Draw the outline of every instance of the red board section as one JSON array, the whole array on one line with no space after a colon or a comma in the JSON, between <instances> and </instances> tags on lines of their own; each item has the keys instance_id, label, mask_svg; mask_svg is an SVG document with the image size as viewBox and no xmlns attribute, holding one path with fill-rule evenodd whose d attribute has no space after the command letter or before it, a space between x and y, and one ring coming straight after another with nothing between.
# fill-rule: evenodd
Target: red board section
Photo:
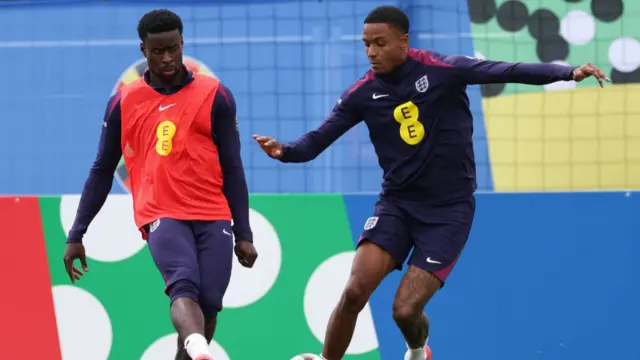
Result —
<instances>
[{"instance_id":1,"label":"red board section","mask_svg":"<svg viewBox=\"0 0 640 360\"><path fill-rule=\"evenodd\" d=\"M0 269L3 275L0 311L0 339L3 359L21 359L35 356L53 360L62 360L57 332L50 277L38 197L1 197L0 202L0 228L2 232L2 247L0 253Z\"/></svg>"}]
</instances>

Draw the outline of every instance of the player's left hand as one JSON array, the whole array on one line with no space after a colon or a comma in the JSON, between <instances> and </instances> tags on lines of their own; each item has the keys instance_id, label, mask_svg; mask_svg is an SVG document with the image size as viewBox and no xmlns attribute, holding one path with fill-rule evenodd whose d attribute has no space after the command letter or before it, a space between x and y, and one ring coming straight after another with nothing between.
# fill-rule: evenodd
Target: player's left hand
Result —
<instances>
[{"instance_id":1,"label":"player's left hand","mask_svg":"<svg viewBox=\"0 0 640 360\"><path fill-rule=\"evenodd\" d=\"M579 82L591 76L595 77L601 87L604 87L603 81L611 82L610 78L605 75L601 70L591 63L587 63L575 69L572 74L574 81Z\"/></svg>"},{"instance_id":2,"label":"player's left hand","mask_svg":"<svg viewBox=\"0 0 640 360\"><path fill-rule=\"evenodd\" d=\"M234 251L241 265L248 268L252 268L258 256L257 251L254 246L250 241L238 241L235 245Z\"/></svg>"}]
</instances>

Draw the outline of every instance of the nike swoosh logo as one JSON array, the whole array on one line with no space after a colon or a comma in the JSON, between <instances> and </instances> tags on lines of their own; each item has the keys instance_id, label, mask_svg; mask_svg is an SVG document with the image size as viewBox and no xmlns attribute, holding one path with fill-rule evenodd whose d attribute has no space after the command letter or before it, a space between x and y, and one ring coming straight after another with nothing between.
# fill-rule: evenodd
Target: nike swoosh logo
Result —
<instances>
[{"instance_id":1,"label":"nike swoosh logo","mask_svg":"<svg viewBox=\"0 0 640 360\"><path fill-rule=\"evenodd\" d=\"M425 260L429 263L436 264L441 264L441 262L433 260L429 257Z\"/></svg>"},{"instance_id":2,"label":"nike swoosh logo","mask_svg":"<svg viewBox=\"0 0 640 360\"><path fill-rule=\"evenodd\" d=\"M167 110L169 108L177 104L174 104L176 103L165 106L159 106L158 110L161 111Z\"/></svg>"},{"instance_id":3,"label":"nike swoosh logo","mask_svg":"<svg viewBox=\"0 0 640 360\"><path fill-rule=\"evenodd\" d=\"M372 99L377 99L389 96L389 94L376 94L374 93L372 97L374 98Z\"/></svg>"},{"instance_id":4,"label":"nike swoosh logo","mask_svg":"<svg viewBox=\"0 0 640 360\"><path fill-rule=\"evenodd\" d=\"M231 235L233 234L230 233L225 229L224 228L222 232L226 235L232 236Z\"/></svg>"}]
</instances>

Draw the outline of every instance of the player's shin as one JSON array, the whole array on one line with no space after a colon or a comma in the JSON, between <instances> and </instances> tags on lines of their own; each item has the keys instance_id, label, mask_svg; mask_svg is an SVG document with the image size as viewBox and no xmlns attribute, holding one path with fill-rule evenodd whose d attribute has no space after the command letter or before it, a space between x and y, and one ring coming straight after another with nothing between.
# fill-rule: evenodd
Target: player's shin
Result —
<instances>
[{"instance_id":1,"label":"player's shin","mask_svg":"<svg viewBox=\"0 0 640 360\"><path fill-rule=\"evenodd\" d=\"M189 297L179 297L172 302L171 309L171 319L179 335L179 339L184 339L184 348L187 354L193 359L199 358L206 359L211 356L206 339L204 335L204 317L199 304Z\"/></svg>"},{"instance_id":2,"label":"player's shin","mask_svg":"<svg viewBox=\"0 0 640 360\"><path fill-rule=\"evenodd\" d=\"M361 241L356 251L349 279L338 304L334 310L328 324L322 355L327 360L341 360L346 352L352 338L356 324L358 315L364 308L373 292L388 273L395 267L396 263L392 255L381 247L368 241Z\"/></svg>"},{"instance_id":3,"label":"player's shin","mask_svg":"<svg viewBox=\"0 0 640 360\"><path fill-rule=\"evenodd\" d=\"M429 332L429 322L427 316L422 311L417 315L411 313L404 316L394 312L394 319L398 327L402 333L409 349L424 352L424 348L426 344Z\"/></svg>"},{"instance_id":4,"label":"player's shin","mask_svg":"<svg viewBox=\"0 0 640 360\"><path fill-rule=\"evenodd\" d=\"M394 318L406 341L408 349L403 360L430 360L430 350L427 346L427 342L429 329L429 322L427 316L422 311L417 315L414 313L409 313L403 314L397 311L394 311Z\"/></svg>"},{"instance_id":5,"label":"player's shin","mask_svg":"<svg viewBox=\"0 0 640 360\"><path fill-rule=\"evenodd\" d=\"M191 360L190 356L187 353L185 348L184 347L184 339L180 338L180 336L178 336L177 341L177 351L175 356L175 360Z\"/></svg>"},{"instance_id":6,"label":"player's shin","mask_svg":"<svg viewBox=\"0 0 640 360\"><path fill-rule=\"evenodd\" d=\"M215 332L217 321L217 315L212 315L214 316L209 316L205 318L205 330L204 335L208 343L210 343L213 338Z\"/></svg>"},{"instance_id":7,"label":"player's shin","mask_svg":"<svg viewBox=\"0 0 640 360\"><path fill-rule=\"evenodd\" d=\"M393 306L393 317L397 325L404 336L406 342L409 349L405 356L405 360L421 360L430 359L429 350L426 344L429 331L429 322L427 316L423 312L426 305L431 298L440 288L442 284L441 280L432 273L411 265L407 271L398 289Z\"/></svg>"},{"instance_id":8,"label":"player's shin","mask_svg":"<svg viewBox=\"0 0 640 360\"><path fill-rule=\"evenodd\" d=\"M357 290L353 287L347 286L338 304L335 308L328 323L322 355L325 360L341 360L343 357L351 341L355 328L359 312L363 309L368 300L368 294Z\"/></svg>"},{"instance_id":9,"label":"player's shin","mask_svg":"<svg viewBox=\"0 0 640 360\"><path fill-rule=\"evenodd\" d=\"M209 316L209 317L205 316L205 325L204 336L207 342L210 343L214 335L217 322L217 315ZM191 360L191 358L188 354L185 348L184 339L178 337L177 352L176 357L175 355L175 360Z\"/></svg>"}]
</instances>

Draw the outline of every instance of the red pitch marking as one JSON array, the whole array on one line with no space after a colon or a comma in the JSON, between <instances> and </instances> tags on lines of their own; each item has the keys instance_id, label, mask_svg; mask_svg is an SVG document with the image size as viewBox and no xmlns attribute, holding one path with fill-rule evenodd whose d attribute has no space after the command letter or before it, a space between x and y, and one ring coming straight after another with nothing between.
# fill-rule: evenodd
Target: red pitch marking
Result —
<instances>
[{"instance_id":1,"label":"red pitch marking","mask_svg":"<svg viewBox=\"0 0 640 360\"><path fill-rule=\"evenodd\" d=\"M0 197L0 228L2 236L2 248L0 252L0 269L2 274L2 298L0 308L0 318L2 322L0 329L0 337L3 359L23 359L25 349L32 353L36 344L38 354L43 354L47 360L61 360L61 353L58 339L50 276L38 197Z\"/></svg>"}]
</instances>

